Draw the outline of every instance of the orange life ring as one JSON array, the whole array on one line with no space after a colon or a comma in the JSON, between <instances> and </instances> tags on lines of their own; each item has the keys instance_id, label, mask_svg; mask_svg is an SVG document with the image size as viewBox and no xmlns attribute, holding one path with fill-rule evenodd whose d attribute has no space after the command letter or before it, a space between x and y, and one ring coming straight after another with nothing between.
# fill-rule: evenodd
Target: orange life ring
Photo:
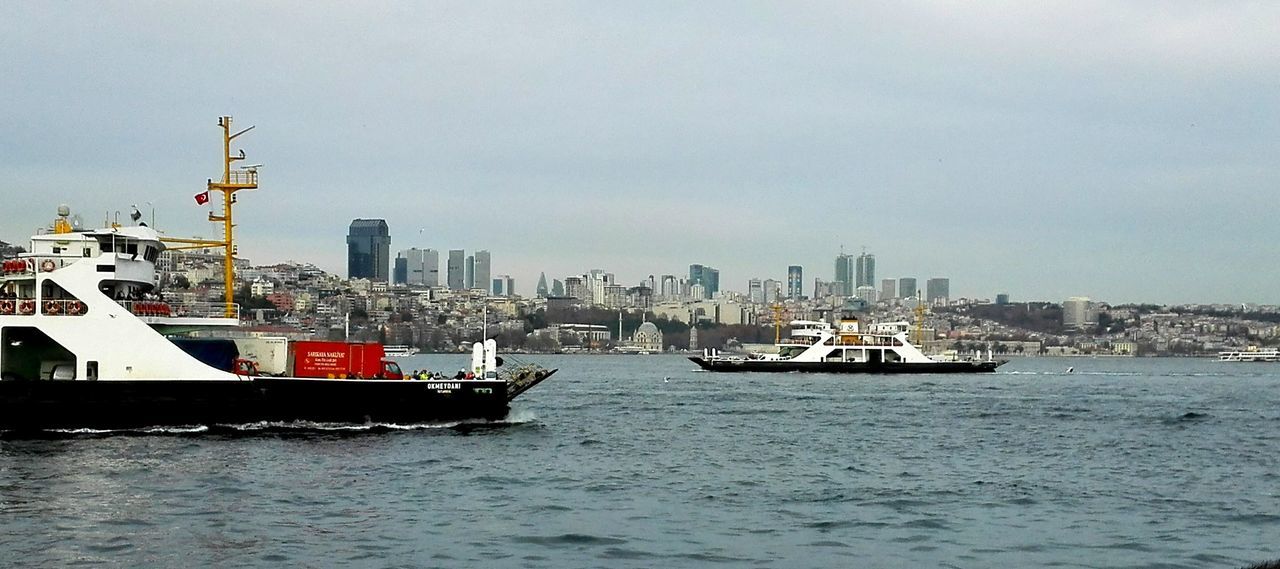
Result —
<instances>
[{"instance_id":1,"label":"orange life ring","mask_svg":"<svg viewBox=\"0 0 1280 569\"><path fill-rule=\"evenodd\" d=\"M56 263L51 259L46 259L41 262L41 270L44 272L50 272L56 269Z\"/></svg>"},{"instance_id":2,"label":"orange life ring","mask_svg":"<svg viewBox=\"0 0 1280 569\"><path fill-rule=\"evenodd\" d=\"M60 307L57 301L52 300L44 301L44 314L55 315L60 312Z\"/></svg>"},{"instance_id":3,"label":"orange life ring","mask_svg":"<svg viewBox=\"0 0 1280 569\"><path fill-rule=\"evenodd\" d=\"M0 314L13 314L15 310L15 304L13 300L8 299L0 301Z\"/></svg>"},{"instance_id":4,"label":"orange life ring","mask_svg":"<svg viewBox=\"0 0 1280 569\"><path fill-rule=\"evenodd\" d=\"M73 300L68 303L67 310L67 314L72 315L80 315L84 313L85 306L83 302L77 300Z\"/></svg>"},{"instance_id":5,"label":"orange life ring","mask_svg":"<svg viewBox=\"0 0 1280 569\"><path fill-rule=\"evenodd\" d=\"M18 305L19 313L27 315L33 314L35 310L35 304L34 300L22 300Z\"/></svg>"}]
</instances>

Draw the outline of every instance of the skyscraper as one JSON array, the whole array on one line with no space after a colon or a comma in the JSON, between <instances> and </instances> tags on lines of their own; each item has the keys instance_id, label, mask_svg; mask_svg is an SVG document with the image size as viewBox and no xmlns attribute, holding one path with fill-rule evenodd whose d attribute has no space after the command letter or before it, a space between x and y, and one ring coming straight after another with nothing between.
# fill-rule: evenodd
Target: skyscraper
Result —
<instances>
[{"instance_id":1,"label":"skyscraper","mask_svg":"<svg viewBox=\"0 0 1280 569\"><path fill-rule=\"evenodd\" d=\"M347 238L348 252L348 279L365 278L377 281L387 282L390 268L389 248L391 241L388 224L383 219L354 219L350 225Z\"/></svg>"},{"instance_id":2,"label":"skyscraper","mask_svg":"<svg viewBox=\"0 0 1280 569\"><path fill-rule=\"evenodd\" d=\"M897 281L894 279L881 279L880 300L885 300L895 298L897 295Z\"/></svg>"},{"instance_id":3,"label":"skyscraper","mask_svg":"<svg viewBox=\"0 0 1280 569\"><path fill-rule=\"evenodd\" d=\"M465 250L450 250L447 262L447 285L449 289L456 290L462 290L464 287L464 274Z\"/></svg>"},{"instance_id":4,"label":"skyscraper","mask_svg":"<svg viewBox=\"0 0 1280 569\"><path fill-rule=\"evenodd\" d=\"M439 251L434 249L426 249L423 254L423 268L424 272L422 285L429 287L433 287L440 286L439 263Z\"/></svg>"},{"instance_id":5,"label":"skyscraper","mask_svg":"<svg viewBox=\"0 0 1280 569\"><path fill-rule=\"evenodd\" d=\"M550 292L545 274L545 272L540 272L540 275L536 287L535 293L537 298L544 298L548 296Z\"/></svg>"},{"instance_id":6,"label":"skyscraper","mask_svg":"<svg viewBox=\"0 0 1280 569\"><path fill-rule=\"evenodd\" d=\"M841 283L841 287L839 294L846 296L851 296L855 287L854 282L854 256L842 253L835 259L835 282Z\"/></svg>"},{"instance_id":7,"label":"skyscraper","mask_svg":"<svg viewBox=\"0 0 1280 569\"><path fill-rule=\"evenodd\" d=\"M402 285L407 283L408 268L407 259L398 255L393 264L392 277L393 284Z\"/></svg>"},{"instance_id":8,"label":"skyscraper","mask_svg":"<svg viewBox=\"0 0 1280 569\"><path fill-rule=\"evenodd\" d=\"M869 286L874 287L876 283L875 280L875 256L864 252L856 258L856 270L855 289L858 287Z\"/></svg>"},{"instance_id":9,"label":"skyscraper","mask_svg":"<svg viewBox=\"0 0 1280 569\"><path fill-rule=\"evenodd\" d=\"M490 279L491 273L491 259L490 252L486 250L480 250L475 252L474 283L474 288L483 288L488 292L492 292Z\"/></svg>"},{"instance_id":10,"label":"skyscraper","mask_svg":"<svg viewBox=\"0 0 1280 569\"><path fill-rule=\"evenodd\" d=\"M771 279L767 279L763 282L764 298L764 303L771 305L778 302L781 289L781 282Z\"/></svg>"},{"instance_id":11,"label":"skyscraper","mask_svg":"<svg viewBox=\"0 0 1280 569\"><path fill-rule=\"evenodd\" d=\"M789 299L799 301L803 295L802 285L803 279L803 270L801 266L796 265L788 266L787 293Z\"/></svg>"},{"instance_id":12,"label":"skyscraper","mask_svg":"<svg viewBox=\"0 0 1280 569\"><path fill-rule=\"evenodd\" d=\"M926 300L930 303L946 303L949 299L949 278L929 278L926 283Z\"/></svg>"},{"instance_id":13,"label":"skyscraper","mask_svg":"<svg viewBox=\"0 0 1280 569\"><path fill-rule=\"evenodd\" d=\"M465 257L464 270L464 289L470 289L477 288L475 280L475 260L474 255L469 255Z\"/></svg>"},{"instance_id":14,"label":"skyscraper","mask_svg":"<svg viewBox=\"0 0 1280 569\"><path fill-rule=\"evenodd\" d=\"M901 298L915 298L919 292L916 278L912 277L902 277L898 279L899 285L899 292L898 296Z\"/></svg>"},{"instance_id":15,"label":"skyscraper","mask_svg":"<svg viewBox=\"0 0 1280 569\"><path fill-rule=\"evenodd\" d=\"M396 259L396 283L420 286L425 285L428 271L427 260L429 252L434 254L434 250L422 250L415 247L399 252ZM404 275L399 274L402 263L404 267Z\"/></svg>"},{"instance_id":16,"label":"skyscraper","mask_svg":"<svg viewBox=\"0 0 1280 569\"><path fill-rule=\"evenodd\" d=\"M508 275L499 275L492 280L490 293L495 296L514 296L514 279Z\"/></svg>"},{"instance_id":17,"label":"skyscraper","mask_svg":"<svg viewBox=\"0 0 1280 569\"><path fill-rule=\"evenodd\" d=\"M765 301L765 297L763 284L761 280L757 278L751 278L748 283L748 297L750 301L755 304L763 304Z\"/></svg>"},{"instance_id":18,"label":"skyscraper","mask_svg":"<svg viewBox=\"0 0 1280 569\"><path fill-rule=\"evenodd\" d=\"M551 290L551 296L558 297L565 297L565 285L561 280L557 279L553 279Z\"/></svg>"},{"instance_id":19,"label":"skyscraper","mask_svg":"<svg viewBox=\"0 0 1280 569\"><path fill-rule=\"evenodd\" d=\"M689 268L689 285L700 284L703 286L703 298L712 298L719 290L719 271L711 267L698 264L692 264Z\"/></svg>"}]
</instances>

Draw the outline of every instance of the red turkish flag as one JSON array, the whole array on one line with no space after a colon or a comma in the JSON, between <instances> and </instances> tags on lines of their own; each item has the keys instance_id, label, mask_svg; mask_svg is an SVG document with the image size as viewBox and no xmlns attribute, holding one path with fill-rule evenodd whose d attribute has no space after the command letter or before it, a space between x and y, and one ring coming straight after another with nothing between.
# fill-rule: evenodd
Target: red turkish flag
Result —
<instances>
[{"instance_id":1,"label":"red turkish flag","mask_svg":"<svg viewBox=\"0 0 1280 569\"><path fill-rule=\"evenodd\" d=\"M198 205L203 205L209 202L209 191L205 191L195 195L194 198Z\"/></svg>"}]
</instances>

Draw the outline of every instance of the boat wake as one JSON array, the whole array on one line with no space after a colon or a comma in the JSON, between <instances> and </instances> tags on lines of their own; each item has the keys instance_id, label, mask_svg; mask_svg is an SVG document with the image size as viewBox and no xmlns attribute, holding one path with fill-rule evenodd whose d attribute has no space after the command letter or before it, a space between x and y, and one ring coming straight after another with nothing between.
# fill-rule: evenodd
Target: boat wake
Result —
<instances>
[{"instance_id":1,"label":"boat wake","mask_svg":"<svg viewBox=\"0 0 1280 569\"><path fill-rule=\"evenodd\" d=\"M310 433L379 433L405 431L426 431L446 429L463 432L469 432L481 429L495 429L536 423L539 419L531 410L513 411L505 420L472 419L437 422L409 423L339 423L304 421L265 421L231 424L159 426L114 429L82 428L48 429L36 431L0 431L0 438L28 437L90 437L119 435L176 436L212 434L225 435L287 433L303 434Z\"/></svg>"}]
</instances>

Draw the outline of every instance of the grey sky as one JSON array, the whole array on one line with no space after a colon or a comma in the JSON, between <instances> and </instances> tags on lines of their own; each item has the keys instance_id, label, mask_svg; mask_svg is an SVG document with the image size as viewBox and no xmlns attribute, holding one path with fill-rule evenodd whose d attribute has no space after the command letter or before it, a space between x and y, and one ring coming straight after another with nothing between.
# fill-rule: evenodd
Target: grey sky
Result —
<instances>
[{"instance_id":1,"label":"grey sky","mask_svg":"<svg viewBox=\"0 0 1280 569\"><path fill-rule=\"evenodd\" d=\"M723 288L744 290L750 277L784 279L787 264L804 265L807 291L815 278L831 279L839 248L876 253L879 278L949 276L953 295L1057 300L1076 294L1109 301L1280 303L1280 224L1274 223L1280 80L1280 4L1236 2L658 3L216 3L217 11L183 3L7 2L1 25L0 239L21 242L64 201L96 225L110 212L152 202L160 228L176 235L213 234L192 198L219 169L219 114L256 127L240 144L262 168L260 191L243 195L238 210L240 252L255 262L306 259L345 276L345 231L353 217L387 218L396 248L490 249L494 275L509 273L526 295L543 269L551 279L603 267L630 284L649 274L686 274L690 262L718 267Z\"/></svg>"}]
</instances>

